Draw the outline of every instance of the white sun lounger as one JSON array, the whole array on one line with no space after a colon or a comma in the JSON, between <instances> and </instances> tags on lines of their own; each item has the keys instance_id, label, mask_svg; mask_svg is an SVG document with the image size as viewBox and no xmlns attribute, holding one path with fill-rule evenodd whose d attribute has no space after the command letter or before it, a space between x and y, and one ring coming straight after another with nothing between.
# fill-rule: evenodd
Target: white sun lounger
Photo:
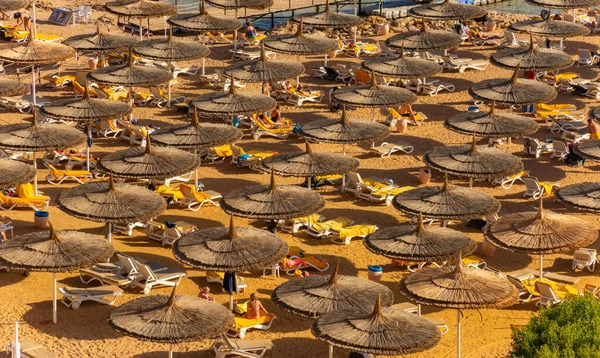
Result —
<instances>
[{"instance_id":1,"label":"white sun lounger","mask_svg":"<svg viewBox=\"0 0 600 358\"><path fill-rule=\"evenodd\" d=\"M232 339L222 334L219 339L215 340L210 349L214 352L217 358L224 358L228 356L238 356L250 358L261 358L275 345L269 340L252 340Z\"/></svg>"},{"instance_id":2,"label":"white sun lounger","mask_svg":"<svg viewBox=\"0 0 600 358\"><path fill-rule=\"evenodd\" d=\"M104 304L113 305L119 297L123 294L123 290L116 286L103 286L95 288L85 288L63 287L57 289L64 295L61 301L65 306L75 309L78 309L83 301L93 301Z\"/></svg>"},{"instance_id":3,"label":"white sun lounger","mask_svg":"<svg viewBox=\"0 0 600 358\"><path fill-rule=\"evenodd\" d=\"M410 154L414 151L414 147L407 143L398 142L394 143L383 142L379 145L370 147L371 151L376 153L382 157L380 158L390 157L391 154L395 153L400 151L406 154Z\"/></svg>"},{"instance_id":4,"label":"white sun lounger","mask_svg":"<svg viewBox=\"0 0 600 358\"><path fill-rule=\"evenodd\" d=\"M136 265L140 272L140 277L135 282L136 286L143 288L144 294L149 294L152 288L159 285L173 287L177 286L185 274L185 273L178 270L168 269L158 272L153 271L148 265L136 262Z\"/></svg>"},{"instance_id":5,"label":"white sun lounger","mask_svg":"<svg viewBox=\"0 0 600 358\"><path fill-rule=\"evenodd\" d=\"M26 339L20 341L20 349L22 358L56 358L58 357L48 351L45 347L38 343L32 340ZM12 345L9 344L7 348L7 352L12 352Z\"/></svg>"}]
</instances>

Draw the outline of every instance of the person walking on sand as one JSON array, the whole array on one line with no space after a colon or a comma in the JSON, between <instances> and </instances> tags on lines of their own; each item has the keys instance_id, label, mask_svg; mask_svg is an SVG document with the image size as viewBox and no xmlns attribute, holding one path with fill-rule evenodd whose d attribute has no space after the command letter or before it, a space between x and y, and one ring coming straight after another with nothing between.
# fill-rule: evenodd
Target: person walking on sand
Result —
<instances>
[{"instance_id":1,"label":"person walking on sand","mask_svg":"<svg viewBox=\"0 0 600 358\"><path fill-rule=\"evenodd\" d=\"M25 11L21 12L15 12L13 16L16 21L16 25L17 27L22 23L25 31L31 31L31 29L30 22L31 18L29 13Z\"/></svg>"}]
</instances>

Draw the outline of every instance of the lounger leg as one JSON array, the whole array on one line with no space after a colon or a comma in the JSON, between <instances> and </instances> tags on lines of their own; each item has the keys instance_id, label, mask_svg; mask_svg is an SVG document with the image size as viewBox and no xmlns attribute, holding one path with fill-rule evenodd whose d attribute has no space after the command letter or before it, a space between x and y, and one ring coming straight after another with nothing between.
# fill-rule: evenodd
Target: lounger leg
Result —
<instances>
[{"instance_id":1,"label":"lounger leg","mask_svg":"<svg viewBox=\"0 0 600 358\"><path fill-rule=\"evenodd\" d=\"M333 349L334 351L333 345L330 344L329 347L329 358L333 358Z\"/></svg>"},{"instance_id":2,"label":"lounger leg","mask_svg":"<svg viewBox=\"0 0 600 358\"><path fill-rule=\"evenodd\" d=\"M56 324L57 322L57 293L56 295L57 287L57 283L56 274L54 271L53 276L53 323Z\"/></svg>"}]
</instances>

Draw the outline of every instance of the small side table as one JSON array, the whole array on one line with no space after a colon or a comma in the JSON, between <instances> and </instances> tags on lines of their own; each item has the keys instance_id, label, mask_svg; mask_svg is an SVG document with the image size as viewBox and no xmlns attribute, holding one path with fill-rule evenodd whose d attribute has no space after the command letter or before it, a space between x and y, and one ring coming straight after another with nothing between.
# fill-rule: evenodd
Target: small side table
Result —
<instances>
[{"instance_id":1,"label":"small side table","mask_svg":"<svg viewBox=\"0 0 600 358\"><path fill-rule=\"evenodd\" d=\"M267 275L269 269L271 271L271 275L273 278L277 278L280 277L280 268L279 264L274 264L273 266L269 267L263 268L263 273L262 277L265 278Z\"/></svg>"},{"instance_id":2,"label":"small side table","mask_svg":"<svg viewBox=\"0 0 600 358\"><path fill-rule=\"evenodd\" d=\"M13 226L9 224L5 225L1 225L0 228L0 232L4 232L10 231L11 239L14 237L14 232L13 234L14 228L14 226Z\"/></svg>"}]
</instances>

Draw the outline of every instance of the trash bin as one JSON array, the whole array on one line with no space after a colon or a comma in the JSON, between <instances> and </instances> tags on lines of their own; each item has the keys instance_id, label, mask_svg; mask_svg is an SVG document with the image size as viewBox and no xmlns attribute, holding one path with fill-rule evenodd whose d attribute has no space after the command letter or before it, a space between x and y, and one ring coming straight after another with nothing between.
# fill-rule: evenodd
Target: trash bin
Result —
<instances>
[{"instance_id":1,"label":"trash bin","mask_svg":"<svg viewBox=\"0 0 600 358\"><path fill-rule=\"evenodd\" d=\"M45 211L35 211L34 214L34 226L37 228L41 229L45 229L49 226L48 225L49 212Z\"/></svg>"},{"instance_id":2,"label":"trash bin","mask_svg":"<svg viewBox=\"0 0 600 358\"><path fill-rule=\"evenodd\" d=\"M371 265L369 266L368 267L368 276L369 280L373 281L378 282L381 280L383 274L383 270L381 266Z\"/></svg>"}]
</instances>

